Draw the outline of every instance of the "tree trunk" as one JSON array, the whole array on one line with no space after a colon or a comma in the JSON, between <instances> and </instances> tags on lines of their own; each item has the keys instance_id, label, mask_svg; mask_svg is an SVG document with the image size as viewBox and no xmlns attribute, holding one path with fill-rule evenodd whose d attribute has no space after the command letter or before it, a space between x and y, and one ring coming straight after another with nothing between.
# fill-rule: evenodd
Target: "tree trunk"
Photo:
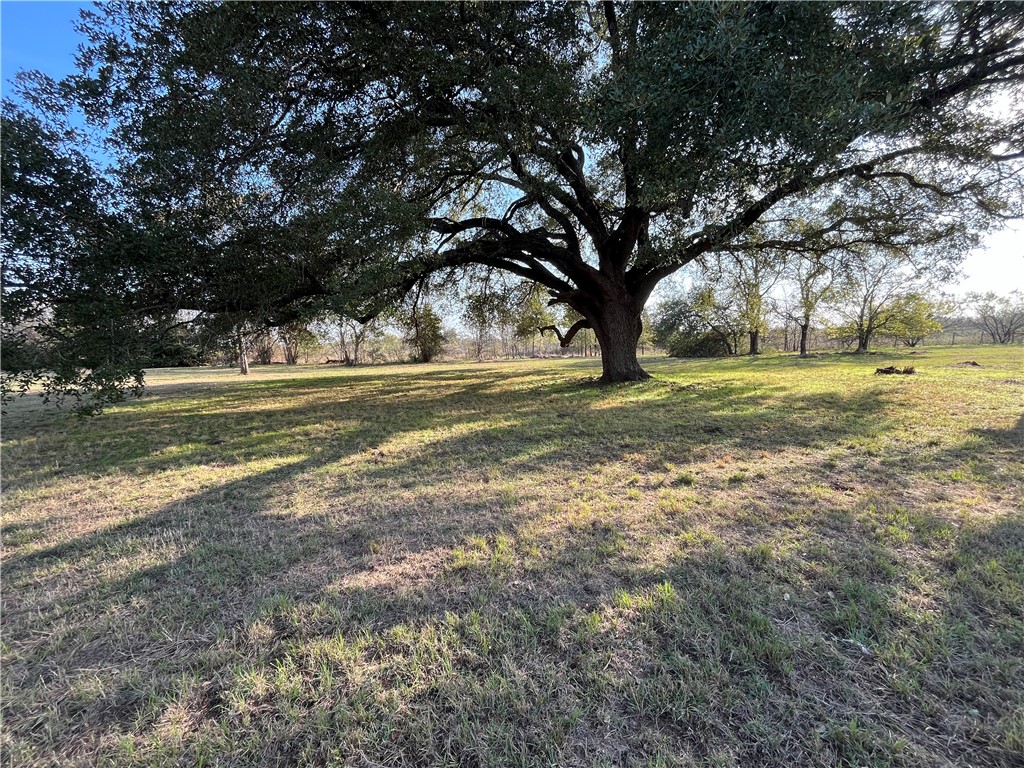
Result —
<instances>
[{"instance_id":1,"label":"tree trunk","mask_svg":"<svg viewBox=\"0 0 1024 768\"><path fill-rule=\"evenodd\" d=\"M759 344L759 330L753 330L749 332L749 355L756 355L760 353Z\"/></svg>"},{"instance_id":2,"label":"tree trunk","mask_svg":"<svg viewBox=\"0 0 1024 768\"><path fill-rule=\"evenodd\" d=\"M865 334L860 334L862 335L858 335L858 345L857 343L856 353L861 354L867 353L868 349L869 341L869 336Z\"/></svg>"},{"instance_id":3,"label":"tree trunk","mask_svg":"<svg viewBox=\"0 0 1024 768\"><path fill-rule=\"evenodd\" d=\"M599 344L602 363L602 383L610 383L647 380L651 377L640 365L637 358L637 346L642 330L640 315L641 308L635 306L635 302L631 299L608 302L601 308L601 314L591 319L591 323Z\"/></svg>"},{"instance_id":4,"label":"tree trunk","mask_svg":"<svg viewBox=\"0 0 1024 768\"><path fill-rule=\"evenodd\" d=\"M239 359L240 375L249 375L249 368L247 351L245 341L243 335L239 332L237 339L239 354Z\"/></svg>"},{"instance_id":5,"label":"tree trunk","mask_svg":"<svg viewBox=\"0 0 1024 768\"><path fill-rule=\"evenodd\" d=\"M800 331L800 343L799 352L801 357L806 357L808 354L808 344L807 346L808 339L809 323L799 325Z\"/></svg>"}]
</instances>

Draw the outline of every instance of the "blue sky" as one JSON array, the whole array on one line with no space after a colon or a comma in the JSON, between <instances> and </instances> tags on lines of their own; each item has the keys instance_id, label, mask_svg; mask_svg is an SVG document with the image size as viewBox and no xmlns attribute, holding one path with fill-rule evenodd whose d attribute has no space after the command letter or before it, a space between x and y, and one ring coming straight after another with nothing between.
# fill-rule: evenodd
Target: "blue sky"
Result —
<instances>
[{"instance_id":1,"label":"blue sky","mask_svg":"<svg viewBox=\"0 0 1024 768\"><path fill-rule=\"evenodd\" d=\"M9 80L21 69L37 69L57 78L67 74L74 70L74 57L79 38L72 27L80 9L89 7L91 3L67 2L12 2L5 0L0 5L0 69L3 79L3 91L5 96L9 94Z\"/></svg>"},{"instance_id":2,"label":"blue sky","mask_svg":"<svg viewBox=\"0 0 1024 768\"><path fill-rule=\"evenodd\" d=\"M20 69L37 69L58 78L73 71L75 53L80 38L72 28L80 9L89 7L91 3L73 2L18 2L3 0L0 4L0 76L3 80L2 92L6 96L10 94L10 81ZM990 236L983 247L969 255L962 265L967 277L957 286L949 286L950 290L960 294L972 290L1005 292L1014 289L1024 289L1024 223L1018 223Z\"/></svg>"}]
</instances>

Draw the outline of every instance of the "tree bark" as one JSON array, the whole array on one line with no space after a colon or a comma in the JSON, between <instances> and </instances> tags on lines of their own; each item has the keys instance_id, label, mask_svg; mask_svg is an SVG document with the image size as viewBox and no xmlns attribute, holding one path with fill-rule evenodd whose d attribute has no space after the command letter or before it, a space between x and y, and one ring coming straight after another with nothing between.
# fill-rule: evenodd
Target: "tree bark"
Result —
<instances>
[{"instance_id":1,"label":"tree bark","mask_svg":"<svg viewBox=\"0 0 1024 768\"><path fill-rule=\"evenodd\" d=\"M239 359L240 375L249 375L249 369L248 356L244 336L240 333L238 333L237 340L239 355Z\"/></svg>"},{"instance_id":2,"label":"tree bark","mask_svg":"<svg viewBox=\"0 0 1024 768\"><path fill-rule=\"evenodd\" d=\"M359 365L360 359L360 348L362 340L362 333L353 333L353 352L350 365Z\"/></svg>"},{"instance_id":3,"label":"tree bark","mask_svg":"<svg viewBox=\"0 0 1024 768\"><path fill-rule=\"evenodd\" d=\"M599 344L602 363L602 383L641 381L649 379L650 375L640 366L637 356L637 345L642 332L641 309L631 298L605 302L599 314L590 319Z\"/></svg>"},{"instance_id":4,"label":"tree bark","mask_svg":"<svg viewBox=\"0 0 1024 768\"><path fill-rule=\"evenodd\" d=\"M800 342L799 353L801 357L806 357L808 354L808 350L807 345L808 339L809 323L799 325L800 331Z\"/></svg>"},{"instance_id":5,"label":"tree bark","mask_svg":"<svg viewBox=\"0 0 1024 768\"><path fill-rule=\"evenodd\" d=\"M749 332L749 355L755 355L760 354L759 341L759 330L753 330Z\"/></svg>"}]
</instances>

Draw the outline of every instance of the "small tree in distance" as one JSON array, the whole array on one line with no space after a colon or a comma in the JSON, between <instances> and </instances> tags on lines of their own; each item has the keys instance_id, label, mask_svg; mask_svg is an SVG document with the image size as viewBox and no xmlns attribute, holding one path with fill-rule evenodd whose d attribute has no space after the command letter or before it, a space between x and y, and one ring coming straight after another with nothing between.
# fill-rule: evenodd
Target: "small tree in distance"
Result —
<instances>
[{"instance_id":1,"label":"small tree in distance","mask_svg":"<svg viewBox=\"0 0 1024 768\"><path fill-rule=\"evenodd\" d=\"M654 322L656 342L672 357L710 357L737 354L743 327L734 306L722 301L709 284L699 284L694 286L685 294L665 302L659 306Z\"/></svg>"},{"instance_id":2,"label":"small tree in distance","mask_svg":"<svg viewBox=\"0 0 1024 768\"><path fill-rule=\"evenodd\" d=\"M941 300L931 300L920 294L914 293L903 297L894 309L894 317L887 330L888 334L908 347L915 347L931 334L942 331L942 325L939 319L948 309L948 303Z\"/></svg>"},{"instance_id":3,"label":"small tree in distance","mask_svg":"<svg viewBox=\"0 0 1024 768\"><path fill-rule=\"evenodd\" d=\"M407 341L413 348L413 362L429 363L443 351L446 338L440 317L429 303L415 308L409 316Z\"/></svg>"},{"instance_id":4,"label":"small tree in distance","mask_svg":"<svg viewBox=\"0 0 1024 768\"><path fill-rule=\"evenodd\" d=\"M277 332L284 352L285 364L294 365L298 363L301 354L316 348L318 341L315 335L308 327L304 321L294 321L278 327Z\"/></svg>"},{"instance_id":5,"label":"small tree in distance","mask_svg":"<svg viewBox=\"0 0 1024 768\"><path fill-rule=\"evenodd\" d=\"M784 301L782 313L783 318L796 324L800 331L799 352L800 357L808 357L808 339L812 321L818 311L819 306L831 295L835 278L835 273L825 257L819 254L810 253L801 255L793 260L791 285L796 291Z\"/></svg>"},{"instance_id":6,"label":"small tree in distance","mask_svg":"<svg viewBox=\"0 0 1024 768\"><path fill-rule=\"evenodd\" d=\"M653 351L656 345L654 327L654 321L649 311L645 309L641 316L642 326L642 331L637 344L640 354L646 354L649 348Z\"/></svg>"},{"instance_id":7,"label":"small tree in distance","mask_svg":"<svg viewBox=\"0 0 1024 768\"><path fill-rule=\"evenodd\" d=\"M920 254L916 263L905 252L890 248L863 248L855 251L851 259L844 265L841 280L830 303L841 322L831 325L827 330L828 337L835 339L855 341L857 353L868 353L872 340L879 334L894 334L907 325L906 317L917 296L926 288L928 279L940 277L945 268L941 262L933 260L938 254ZM925 259L930 255L933 261Z\"/></svg>"},{"instance_id":8,"label":"small tree in distance","mask_svg":"<svg viewBox=\"0 0 1024 768\"><path fill-rule=\"evenodd\" d=\"M262 365L271 365L277 346L275 339L270 333L264 330L258 333L253 334L249 347L250 351L256 362Z\"/></svg>"},{"instance_id":9,"label":"small tree in distance","mask_svg":"<svg viewBox=\"0 0 1024 768\"><path fill-rule=\"evenodd\" d=\"M522 303L515 326L515 334L524 344L529 342L532 355L536 355L536 340L542 328L550 326L554 323L554 318L543 297L541 286L533 284L530 288L525 301Z\"/></svg>"},{"instance_id":10,"label":"small tree in distance","mask_svg":"<svg viewBox=\"0 0 1024 768\"><path fill-rule=\"evenodd\" d=\"M1019 290L1015 290L1006 295L999 295L993 292L967 294L966 300L971 309L973 322L988 335L994 343L1006 344L1012 341L1015 335L1024 328L1024 294Z\"/></svg>"},{"instance_id":11,"label":"small tree in distance","mask_svg":"<svg viewBox=\"0 0 1024 768\"><path fill-rule=\"evenodd\" d=\"M715 266L715 276L711 279L716 283L724 283L726 291L732 296L737 312L737 319L748 337L748 354L756 355L761 353L761 334L767 327L770 310L773 306L772 291L783 275L786 265L786 253L763 248L755 248L742 253L733 253L722 255Z\"/></svg>"}]
</instances>

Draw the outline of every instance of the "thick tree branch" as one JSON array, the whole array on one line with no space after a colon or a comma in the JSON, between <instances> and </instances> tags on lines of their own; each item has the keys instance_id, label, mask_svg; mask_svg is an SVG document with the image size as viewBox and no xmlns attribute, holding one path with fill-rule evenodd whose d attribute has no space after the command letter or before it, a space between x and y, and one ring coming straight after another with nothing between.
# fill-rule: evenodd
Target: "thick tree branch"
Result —
<instances>
[{"instance_id":1,"label":"thick tree branch","mask_svg":"<svg viewBox=\"0 0 1024 768\"><path fill-rule=\"evenodd\" d=\"M954 198L976 189L975 185L967 184L955 190L948 190L934 184L917 179L913 174L903 171L871 171L866 169L855 173L858 177L868 180L883 178L899 179L905 181L913 188L925 190L944 198Z\"/></svg>"},{"instance_id":2,"label":"thick tree branch","mask_svg":"<svg viewBox=\"0 0 1024 768\"><path fill-rule=\"evenodd\" d=\"M924 152L924 147L914 146L888 152L870 160L843 167L820 175L799 175L780 185L752 203L727 223L707 226L690 236L685 244L680 247L678 258L656 267L645 266L632 269L627 275L627 282L642 295L648 295L657 283L686 264L726 243L748 229L776 204L787 197L821 187L826 184L852 176L872 172L876 166L906 156Z\"/></svg>"},{"instance_id":3,"label":"thick tree branch","mask_svg":"<svg viewBox=\"0 0 1024 768\"><path fill-rule=\"evenodd\" d=\"M611 0L606 0L603 4L603 8L608 28L612 54L613 64L617 64L621 53L621 42L614 2Z\"/></svg>"},{"instance_id":4,"label":"thick tree branch","mask_svg":"<svg viewBox=\"0 0 1024 768\"><path fill-rule=\"evenodd\" d=\"M563 292L573 292L573 286L546 269L541 263L510 243L503 243L495 241L478 240L456 246L438 254L438 260L418 271L420 277L445 268L473 264L478 264L506 270L556 291Z\"/></svg>"},{"instance_id":5,"label":"thick tree branch","mask_svg":"<svg viewBox=\"0 0 1024 768\"><path fill-rule=\"evenodd\" d=\"M538 203L543 210L563 227L575 234L575 229L566 216L555 208L547 198L548 194L578 220L595 242L602 241L607 235L607 230L600 218L595 222L579 202L556 185L547 182L530 173L517 152L509 152L510 166L514 173L531 191L536 193Z\"/></svg>"},{"instance_id":6,"label":"thick tree branch","mask_svg":"<svg viewBox=\"0 0 1024 768\"><path fill-rule=\"evenodd\" d=\"M586 226L589 232L596 232L595 243L599 248L608 237L608 230L594 196L585 178L583 168L585 158L583 150L578 144L570 143L568 148L552 160L560 176L567 181L575 196L580 208L586 215Z\"/></svg>"},{"instance_id":7,"label":"thick tree branch","mask_svg":"<svg viewBox=\"0 0 1024 768\"><path fill-rule=\"evenodd\" d=\"M913 102L913 107L929 110L948 102L957 95L991 82L990 76L997 75L1024 64L1024 54L1005 58L982 67L980 62L963 77L952 83L923 94ZM1016 73L1005 78L999 78L1000 81L1014 81L1019 82L1024 79L1024 75ZM1017 39L1007 45L1011 48L1024 45L1024 40ZM1005 51L998 51L989 55L996 55Z\"/></svg>"},{"instance_id":8,"label":"thick tree branch","mask_svg":"<svg viewBox=\"0 0 1024 768\"><path fill-rule=\"evenodd\" d=\"M509 237L523 237L522 233L504 219L498 219L491 217L472 217L457 221L441 218L432 218L428 220L428 225L432 231L442 234L457 234L471 230L480 229L499 232Z\"/></svg>"},{"instance_id":9,"label":"thick tree branch","mask_svg":"<svg viewBox=\"0 0 1024 768\"><path fill-rule=\"evenodd\" d=\"M547 331L552 331L557 336L561 348L565 348L569 346L578 332L583 329L592 327L589 321L585 319L581 319L573 324L564 335L560 331L556 326L552 325L537 328L542 335Z\"/></svg>"}]
</instances>

